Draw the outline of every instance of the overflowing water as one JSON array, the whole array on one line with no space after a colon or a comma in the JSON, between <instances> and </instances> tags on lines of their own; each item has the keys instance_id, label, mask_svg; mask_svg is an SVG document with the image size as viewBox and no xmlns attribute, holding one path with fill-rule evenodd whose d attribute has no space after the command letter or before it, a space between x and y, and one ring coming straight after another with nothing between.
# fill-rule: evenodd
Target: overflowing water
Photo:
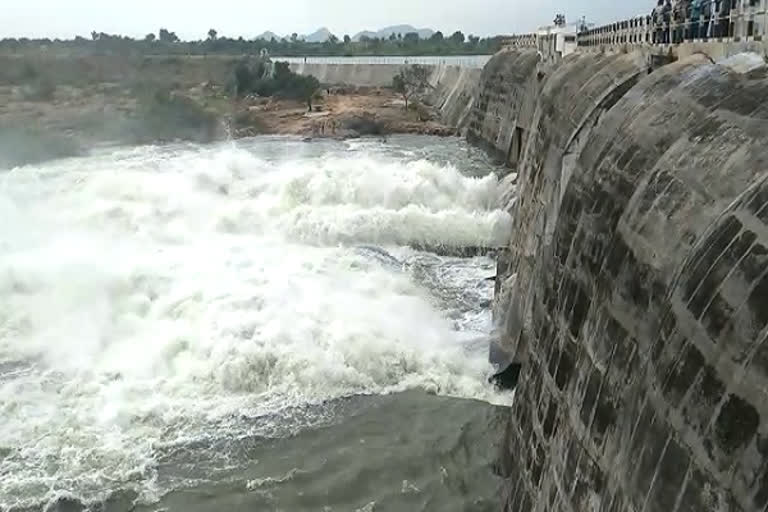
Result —
<instances>
[{"instance_id":1,"label":"overflowing water","mask_svg":"<svg viewBox=\"0 0 768 512\"><path fill-rule=\"evenodd\" d=\"M512 221L496 209L497 180L482 157L458 142L421 137L404 137L381 141L303 143L294 139L268 138L211 146L184 145L105 150L92 156L0 172L0 508L37 510L55 502L102 510L308 510L484 510L494 502L487 423L492 404L506 404L510 398L488 387L487 336L494 267L491 259L449 257L462 247L494 247L504 243Z\"/></svg>"}]
</instances>

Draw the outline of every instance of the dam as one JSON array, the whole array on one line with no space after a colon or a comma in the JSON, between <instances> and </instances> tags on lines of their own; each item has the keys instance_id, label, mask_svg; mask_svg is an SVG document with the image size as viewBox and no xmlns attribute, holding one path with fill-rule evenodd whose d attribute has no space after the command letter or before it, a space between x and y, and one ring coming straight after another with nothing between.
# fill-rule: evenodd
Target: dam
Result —
<instances>
[{"instance_id":1,"label":"dam","mask_svg":"<svg viewBox=\"0 0 768 512\"><path fill-rule=\"evenodd\" d=\"M765 1L733 1L726 17L660 25L647 15L600 26L555 26L510 37L496 55L462 57L300 57L289 60L292 71L316 76L325 90L314 106L236 85L256 68L256 53L164 54L162 45L122 38L63 43L0 56L0 464L0 512L352 511L356 512L765 512L768 508L768 240L768 80ZM389 86L406 64L428 65L428 86L412 112ZM336 132L331 119L360 98L348 120L373 119L376 130ZM378 132L386 116L412 117L417 131ZM205 43L172 43L173 50L217 47L213 37ZM281 119L299 123L293 131L258 124ZM20 137L4 136L18 122ZM421 131L432 122L445 131Z\"/></svg>"},{"instance_id":2,"label":"dam","mask_svg":"<svg viewBox=\"0 0 768 512\"><path fill-rule=\"evenodd\" d=\"M504 427L495 471L503 478L503 511L567 512L718 511L763 512L768 509L768 132L766 45L755 31L753 7L734 13L729 34L673 44L654 44L654 29L646 16L580 32L573 52L558 51L556 36L536 34L516 36L480 70L433 66L434 104L475 145L485 149L510 169L501 183L501 205L514 219L508 242L498 256L494 310L496 363L520 365L514 405L497 414ZM332 82L385 83L398 68L296 63L294 68Z\"/></svg>"}]
</instances>

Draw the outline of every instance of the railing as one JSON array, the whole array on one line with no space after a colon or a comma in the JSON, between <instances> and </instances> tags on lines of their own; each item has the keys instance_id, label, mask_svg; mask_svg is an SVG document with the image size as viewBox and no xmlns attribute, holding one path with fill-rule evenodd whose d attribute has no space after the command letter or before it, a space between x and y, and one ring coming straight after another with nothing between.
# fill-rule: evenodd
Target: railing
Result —
<instances>
[{"instance_id":1,"label":"railing","mask_svg":"<svg viewBox=\"0 0 768 512\"><path fill-rule=\"evenodd\" d=\"M580 32L577 37L577 43L579 47L599 46L625 44L650 44L652 40L653 24L650 16L637 17Z\"/></svg>"},{"instance_id":2,"label":"railing","mask_svg":"<svg viewBox=\"0 0 768 512\"><path fill-rule=\"evenodd\" d=\"M293 64L305 63L310 64L328 64L332 65L345 64L370 65L377 64L402 65L415 64L435 66L439 65L454 66L469 68L482 68L490 59L491 55L470 55L466 56L419 56L415 57L407 56L379 56L329 57L289 57L271 56L273 61L286 61Z\"/></svg>"},{"instance_id":3,"label":"railing","mask_svg":"<svg viewBox=\"0 0 768 512\"><path fill-rule=\"evenodd\" d=\"M768 40L768 0L723 0L717 3L721 6L718 12L708 14L704 8L710 0L703 0L701 12L694 11L692 2L679 4L665 15L659 12L657 16L640 16L585 30L578 33L576 41L579 48L622 46L633 45L657 45L662 46L693 42L719 41L724 42L755 41ZM558 52L553 50L552 34L521 34L509 38L503 43L506 48L537 48L542 54L558 56Z\"/></svg>"},{"instance_id":4,"label":"railing","mask_svg":"<svg viewBox=\"0 0 768 512\"><path fill-rule=\"evenodd\" d=\"M511 37L507 39L503 42L503 46L510 48L536 48L538 44L538 36L534 33L529 34L525 34L517 35Z\"/></svg>"},{"instance_id":5,"label":"railing","mask_svg":"<svg viewBox=\"0 0 768 512\"><path fill-rule=\"evenodd\" d=\"M684 10L672 10L665 21L661 13L657 15L655 22L651 16L638 17L587 30L578 34L578 46L583 47L642 44L665 45L697 41L762 41L768 34L768 0L726 0L722 2L720 12L709 14L702 12L694 13L691 4Z\"/></svg>"}]
</instances>

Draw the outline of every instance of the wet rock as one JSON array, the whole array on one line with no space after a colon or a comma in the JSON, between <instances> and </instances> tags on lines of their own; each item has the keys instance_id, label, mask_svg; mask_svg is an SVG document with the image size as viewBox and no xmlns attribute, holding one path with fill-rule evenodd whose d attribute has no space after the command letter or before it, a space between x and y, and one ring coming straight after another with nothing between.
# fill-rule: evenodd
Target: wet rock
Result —
<instances>
[{"instance_id":1,"label":"wet rock","mask_svg":"<svg viewBox=\"0 0 768 512\"><path fill-rule=\"evenodd\" d=\"M360 136L383 135L387 133L386 126L373 115L360 115L344 120L342 124L343 129L352 131Z\"/></svg>"},{"instance_id":2,"label":"wet rock","mask_svg":"<svg viewBox=\"0 0 768 512\"><path fill-rule=\"evenodd\" d=\"M44 512L82 512L86 510L86 506L81 502L75 498L62 496L47 505Z\"/></svg>"},{"instance_id":3,"label":"wet rock","mask_svg":"<svg viewBox=\"0 0 768 512\"><path fill-rule=\"evenodd\" d=\"M501 390L510 391L515 389L518 383L522 365L514 363L508 365L504 370L494 375L490 378L490 382Z\"/></svg>"}]
</instances>

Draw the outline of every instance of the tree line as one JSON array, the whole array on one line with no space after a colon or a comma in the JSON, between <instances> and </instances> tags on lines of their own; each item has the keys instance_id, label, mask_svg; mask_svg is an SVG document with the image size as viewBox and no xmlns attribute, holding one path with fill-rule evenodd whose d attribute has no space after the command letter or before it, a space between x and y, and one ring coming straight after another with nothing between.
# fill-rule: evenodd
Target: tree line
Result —
<instances>
[{"instance_id":1,"label":"tree line","mask_svg":"<svg viewBox=\"0 0 768 512\"><path fill-rule=\"evenodd\" d=\"M359 41L354 41L348 34L341 38L331 35L327 41L320 43L307 42L299 38L297 34L285 39L251 39L223 37L214 29L210 29L205 39L190 41L182 41L176 33L162 27L157 34L151 32L141 39L93 31L89 38L78 36L71 40L51 39L8 38L0 40L0 50L13 52L41 48L99 54L219 54L223 55L242 54L258 54L265 50L272 56L369 56L386 55L397 56L493 54L501 48L504 36L481 38L473 35L465 36L460 30L446 37L441 31L424 40L418 33L393 34L386 38L361 37Z\"/></svg>"}]
</instances>

